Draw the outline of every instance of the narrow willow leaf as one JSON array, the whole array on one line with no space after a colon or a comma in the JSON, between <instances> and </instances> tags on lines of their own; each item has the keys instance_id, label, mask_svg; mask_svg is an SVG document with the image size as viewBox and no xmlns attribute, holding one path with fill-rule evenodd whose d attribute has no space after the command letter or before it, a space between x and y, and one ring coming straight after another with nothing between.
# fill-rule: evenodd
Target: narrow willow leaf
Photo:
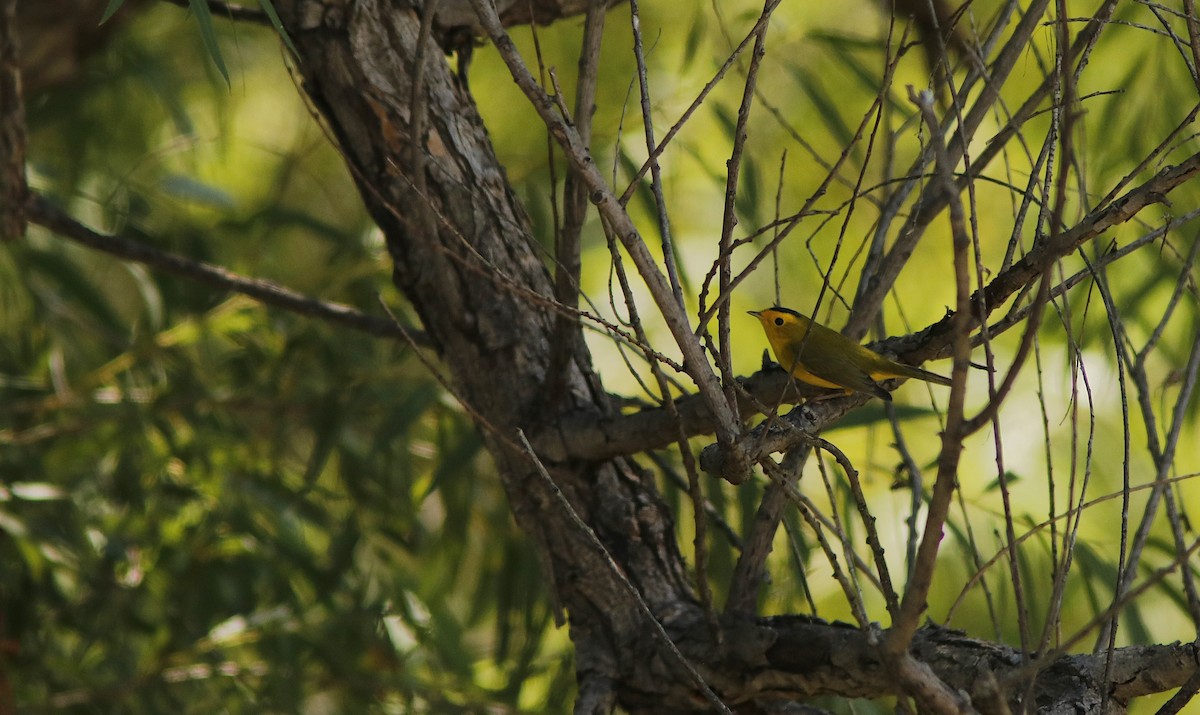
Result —
<instances>
[{"instance_id":1,"label":"narrow willow leaf","mask_svg":"<svg viewBox=\"0 0 1200 715\"><path fill-rule=\"evenodd\" d=\"M103 14L99 24L103 24L113 16L122 6L125 0L110 0Z\"/></svg>"},{"instance_id":2,"label":"narrow willow leaf","mask_svg":"<svg viewBox=\"0 0 1200 715\"><path fill-rule=\"evenodd\" d=\"M844 119L838 101L825 90L816 78L797 67L791 67L792 73L801 88L810 100L829 131L839 142L843 146L849 146L853 139L854 133Z\"/></svg>"},{"instance_id":3,"label":"narrow willow leaf","mask_svg":"<svg viewBox=\"0 0 1200 715\"><path fill-rule=\"evenodd\" d=\"M227 85L231 86L229 73L221 54L210 8L205 0L189 0L189 5L196 18L200 30L202 41Z\"/></svg>"},{"instance_id":4,"label":"narrow willow leaf","mask_svg":"<svg viewBox=\"0 0 1200 715\"><path fill-rule=\"evenodd\" d=\"M282 40L292 53L299 54L283 26L281 21L273 5L272 0L259 0L261 6L264 12L268 17L272 25L279 34Z\"/></svg>"}]
</instances>

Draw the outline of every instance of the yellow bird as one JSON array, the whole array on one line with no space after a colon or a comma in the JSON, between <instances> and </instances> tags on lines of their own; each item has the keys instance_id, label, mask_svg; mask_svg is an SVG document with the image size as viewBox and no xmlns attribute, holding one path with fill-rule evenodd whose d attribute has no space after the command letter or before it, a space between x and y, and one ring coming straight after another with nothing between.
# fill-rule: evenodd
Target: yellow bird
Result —
<instances>
[{"instance_id":1,"label":"yellow bird","mask_svg":"<svg viewBox=\"0 0 1200 715\"><path fill-rule=\"evenodd\" d=\"M790 309L776 306L760 311L748 311L761 322L777 361L798 380L816 386L868 393L887 401L892 401L891 394L879 385L879 381L895 378L912 378L948 386L952 382L946 377L891 360L818 323Z\"/></svg>"}]
</instances>

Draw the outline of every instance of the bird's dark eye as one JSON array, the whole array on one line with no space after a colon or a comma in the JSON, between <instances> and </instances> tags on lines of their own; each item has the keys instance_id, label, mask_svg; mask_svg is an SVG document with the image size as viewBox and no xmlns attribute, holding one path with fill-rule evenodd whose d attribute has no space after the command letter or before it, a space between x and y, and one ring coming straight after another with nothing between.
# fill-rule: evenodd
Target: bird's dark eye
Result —
<instances>
[{"instance_id":1,"label":"bird's dark eye","mask_svg":"<svg viewBox=\"0 0 1200 715\"><path fill-rule=\"evenodd\" d=\"M774 324L777 326L783 326L785 322L783 318L777 316L774 320Z\"/></svg>"}]
</instances>

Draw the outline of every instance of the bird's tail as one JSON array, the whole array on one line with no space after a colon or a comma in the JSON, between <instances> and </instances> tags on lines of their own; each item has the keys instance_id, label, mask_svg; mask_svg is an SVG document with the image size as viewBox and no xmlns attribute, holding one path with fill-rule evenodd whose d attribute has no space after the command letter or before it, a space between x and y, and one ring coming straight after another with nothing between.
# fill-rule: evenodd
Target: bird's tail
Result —
<instances>
[{"instance_id":1,"label":"bird's tail","mask_svg":"<svg viewBox=\"0 0 1200 715\"><path fill-rule=\"evenodd\" d=\"M937 384L947 386L951 385L951 380L944 376L915 367L907 365L901 365L904 369L903 376L911 378L918 379Z\"/></svg>"}]
</instances>

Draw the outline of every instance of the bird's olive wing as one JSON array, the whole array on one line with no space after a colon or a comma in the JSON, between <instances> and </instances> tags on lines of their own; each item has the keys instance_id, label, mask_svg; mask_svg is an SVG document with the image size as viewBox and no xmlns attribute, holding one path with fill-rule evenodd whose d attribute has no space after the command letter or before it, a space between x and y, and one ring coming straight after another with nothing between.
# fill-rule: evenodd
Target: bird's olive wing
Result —
<instances>
[{"instance_id":1,"label":"bird's olive wing","mask_svg":"<svg viewBox=\"0 0 1200 715\"><path fill-rule=\"evenodd\" d=\"M801 362L808 371L821 379L848 389L873 395L889 401L892 395L872 379L868 373L842 356L819 354L807 349L801 354Z\"/></svg>"}]
</instances>

